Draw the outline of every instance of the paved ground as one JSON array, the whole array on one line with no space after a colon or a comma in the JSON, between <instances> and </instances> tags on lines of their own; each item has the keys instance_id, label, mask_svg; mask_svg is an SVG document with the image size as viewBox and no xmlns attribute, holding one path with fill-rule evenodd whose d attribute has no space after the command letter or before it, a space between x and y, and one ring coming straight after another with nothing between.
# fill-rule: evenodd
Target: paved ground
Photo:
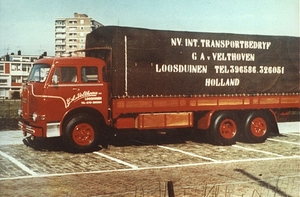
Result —
<instances>
[{"instance_id":1,"label":"paved ground","mask_svg":"<svg viewBox=\"0 0 300 197\"><path fill-rule=\"evenodd\" d=\"M232 146L214 146L207 143L203 140L170 136L161 136L156 143L152 143L153 136L146 135L147 139L139 138L123 144L113 143L106 149L84 154L71 154L64 151L57 139L41 142L42 150L36 150L22 144L22 131L14 131L0 132L0 196L142 196L167 196L166 183L171 180L174 185L175 196L299 196L300 190L300 169L299 165L300 157L300 122L280 123L279 127L282 135L269 138L265 143L257 144L238 143ZM123 142L127 141L120 136Z\"/></svg>"}]
</instances>

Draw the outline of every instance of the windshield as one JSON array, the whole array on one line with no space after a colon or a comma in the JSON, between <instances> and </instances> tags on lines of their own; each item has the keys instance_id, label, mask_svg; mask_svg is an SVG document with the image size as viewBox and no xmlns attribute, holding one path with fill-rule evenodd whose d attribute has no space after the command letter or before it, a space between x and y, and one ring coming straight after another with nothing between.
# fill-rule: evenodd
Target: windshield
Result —
<instances>
[{"instance_id":1,"label":"windshield","mask_svg":"<svg viewBox=\"0 0 300 197\"><path fill-rule=\"evenodd\" d=\"M35 64L32 69L29 75L28 80L28 81L39 82L45 82L46 79L48 75L50 69L50 65L44 64Z\"/></svg>"}]
</instances>

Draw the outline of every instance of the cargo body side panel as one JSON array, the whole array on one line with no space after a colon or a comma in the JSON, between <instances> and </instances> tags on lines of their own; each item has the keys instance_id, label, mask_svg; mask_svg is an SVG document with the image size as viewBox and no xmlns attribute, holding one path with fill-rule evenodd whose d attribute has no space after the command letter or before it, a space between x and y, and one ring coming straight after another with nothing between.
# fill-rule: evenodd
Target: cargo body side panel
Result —
<instances>
[{"instance_id":1,"label":"cargo body side panel","mask_svg":"<svg viewBox=\"0 0 300 197\"><path fill-rule=\"evenodd\" d=\"M299 93L299 38L292 37L247 35L167 31L165 31L120 27L101 27L87 35L87 48L111 46L112 50L111 70L112 97L141 96L167 97L172 96L223 95L242 95Z\"/></svg>"}]
</instances>

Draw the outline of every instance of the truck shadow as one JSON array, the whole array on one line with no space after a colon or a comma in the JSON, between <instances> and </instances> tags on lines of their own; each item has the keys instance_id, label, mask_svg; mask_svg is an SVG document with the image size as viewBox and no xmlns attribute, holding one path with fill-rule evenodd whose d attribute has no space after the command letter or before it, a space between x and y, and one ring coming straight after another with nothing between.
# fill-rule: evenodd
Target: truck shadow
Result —
<instances>
[{"instance_id":1,"label":"truck shadow","mask_svg":"<svg viewBox=\"0 0 300 197\"><path fill-rule=\"evenodd\" d=\"M113 135L109 136L108 144L111 145L120 147L121 146L130 146L134 145L136 146L151 145L174 144L179 144L186 143L186 141L193 141L199 143L208 143L205 133L200 133L195 131L191 129L172 129L170 130L160 130L138 131L133 130L123 131L116 131Z\"/></svg>"},{"instance_id":2,"label":"truck shadow","mask_svg":"<svg viewBox=\"0 0 300 197\"><path fill-rule=\"evenodd\" d=\"M36 138L33 140L29 137L27 137L23 139L23 143L27 146L28 146L36 150L41 151L66 151L65 148L62 143L61 138L56 137L54 138Z\"/></svg>"},{"instance_id":3,"label":"truck shadow","mask_svg":"<svg viewBox=\"0 0 300 197\"><path fill-rule=\"evenodd\" d=\"M118 147L133 146L159 145L166 144L182 144L187 142L185 141L193 141L199 143L209 143L204 133L195 132L191 129L173 129L171 130L156 130L142 131L134 130L110 131L105 138L99 141L99 146L93 151L97 151L106 148L110 145ZM29 137L23 139L23 143L27 146L39 151L68 151L63 144L61 138L36 138L33 140Z\"/></svg>"}]
</instances>

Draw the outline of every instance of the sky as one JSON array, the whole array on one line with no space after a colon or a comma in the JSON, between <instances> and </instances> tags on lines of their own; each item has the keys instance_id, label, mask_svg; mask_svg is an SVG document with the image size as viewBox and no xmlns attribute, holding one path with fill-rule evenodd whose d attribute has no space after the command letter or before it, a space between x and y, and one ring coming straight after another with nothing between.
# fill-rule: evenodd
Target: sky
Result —
<instances>
[{"instance_id":1,"label":"sky","mask_svg":"<svg viewBox=\"0 0 300 197\"><path fill-rule=\"evenodd\" d=\"M106 26L111 25L137 27L152 29L171 30L201 32L228 33L264 35L295 36L299 37L299 0L8 0L0 0L0 56L21 50L23 55L37 55L41 54L45 51L50 55L54 55L55 31L55 18L72 18L75 12L82 14L86 14L90 17Z\"/></svg>"}]
</instances>

